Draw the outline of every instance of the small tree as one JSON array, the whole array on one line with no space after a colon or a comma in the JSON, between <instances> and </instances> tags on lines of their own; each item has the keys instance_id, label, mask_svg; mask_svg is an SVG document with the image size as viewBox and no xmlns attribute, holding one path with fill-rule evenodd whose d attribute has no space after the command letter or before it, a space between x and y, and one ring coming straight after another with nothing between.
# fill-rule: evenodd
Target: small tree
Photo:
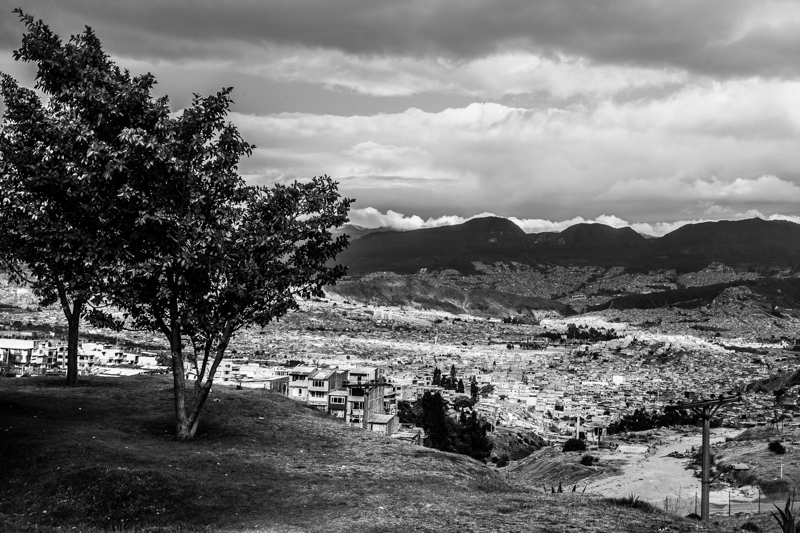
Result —
<instances>
[{"instance_id":1,"label":"small tree","mask_svg":"<svg viewBox=\"0 0 800 533\"><path fill-rule=\"evenodd\" d=\"M569 438L565 443L562 449L563 452L580 451L586 451L586 445L584 441L579 439L573 438Z\"/></svg>"},{"instance_id":2,"label":"small tree","mask_svg":"<svg viewBox=\"0 0 800 533\"><path fill-rule=\"evenodd\" d=\"M768 443L768 450L778 455L783 455L787 451L780 441L775 440Z\"/></svg>"},{"instance_id":3,"label":"small tree","mask_svg":"<svg viewBox=\"0 0 800 533\"><path fill-rule=\"evenodd\" d=\"M444 402L439 393L431 394L431 391L426 391L420 401L421 405L422 417L421 424L426 433L425 446L444 451L451 451L450 436L446 419L446 410Z\"/></svg>"},{"instance_id":4,"label":"small tree","mask_svg":"<svg viewBox=\"0 0 800 533\"><path fill-rule=\"evenodd\" d=\"M452 408L460 413L463 413L465 409L469 409L473 407L475 403L473 399L465 397L457 397L452 400Z\"/></svg>"}]
</instances>

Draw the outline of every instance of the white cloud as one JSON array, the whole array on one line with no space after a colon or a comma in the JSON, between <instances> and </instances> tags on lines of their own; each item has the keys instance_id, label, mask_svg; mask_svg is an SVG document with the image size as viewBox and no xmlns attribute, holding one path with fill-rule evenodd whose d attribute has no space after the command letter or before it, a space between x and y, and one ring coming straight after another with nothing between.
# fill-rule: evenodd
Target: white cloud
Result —
<instances>
[{"instance_id":1,"label":"white cloud","mask_svg":"<svg viewBox=\"0 0 800 533\"><path fill-rule=\"evenodd\" d=\"M558 54L546 56L531 52L502 52L466 61L460 61L439 57L427 57L372 55L364 56L347 54L337 50L279 46L270 46L258 53L259 59L249 61L243 68L247 72L278 81L289 81L316 84L332 89L347 90L374 96L404 96L427 92L438 92L482 98L499 98L504 96L534 93L545 93L557 98L569 98L579 95L594 97L605 97L629 90L683 83L687 80L687 73L676 69L653 69L620 65L596 65L581 57Z\"/></svg>"},{"instance_id":2,"label":"white cloud","mask_svg":"<svg viewBox=\"0 0 800 533\"><path fill-rule=\"evenodd\" d=\"M533 219L554 220L562 213L592 217L611 212L623 217L693 218L752 208L768 213L785 211L800 199L800 176L794 155L800 135L800 109L794 104L800 85L794 82L744 80L693 86L661 100L616 102L609 100L596 106L578 105L561 109L528 109L492 103L475 104L434 113L412 108L400 113L385 113L369 116L345 116L286 113L264 116L232 115L245 138L259 147L252 158L242 163L242 170L249 175L262 175L264 180L303 178L326 173L341 181L343 190L364 204L401 212L455 205L463 212L483 211L525 213ZM781 118L764 121L765 116Z\"/></svg>"},{"instance_id":3,"label":"white cloud","mask_svg":"<svg viewBox=\"0 0 800 533\"><path fill-rule=\"evenodd\" d=\"M728 181L712 176L708 179L688 179L677 176L647 179L643 178L621 181L612 184L607 191L599 195L599 199L618 197L643 200L653 198L655 190L664 199L711 201L730 201L749 202L782 200L789 201L800 201L800 186L772 175L764 175L754 178L738 178ZM714 204L704 210L710 214L729 211L729 209Z\"/></svg>"}]
</instances>

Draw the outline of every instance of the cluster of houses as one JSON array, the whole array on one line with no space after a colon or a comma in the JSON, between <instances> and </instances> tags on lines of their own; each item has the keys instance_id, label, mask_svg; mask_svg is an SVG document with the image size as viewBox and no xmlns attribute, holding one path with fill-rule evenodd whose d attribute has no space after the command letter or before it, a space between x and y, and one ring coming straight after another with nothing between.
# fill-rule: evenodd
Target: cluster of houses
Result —
<instances>
[{"instance_id":1,"label":"cluster of houses","mask_svg":"<svg viewBox=\"0 0 800 533\"><path fill-rule=\"evenodd\" d=\"M420 430L401 426L397 412L397 401L407 395L402 386L397 386L387 381L384 368L372 366L353 367L349 368L301 365L289 367L252 362L242 359L226 359L219 367L215 382L225 385L235 385L241 388L254 388L271 390L342 419L349 426L360 427L370 431L419 444L421 440Z\"/></svg>"},{"instance_id":2,"label":"cluster of houses","mask_svg":"<svg viewBox=\"0 0 800 533\"><path fill-rule=\"evenodd\" d=\"M0 366L18 372L24 373L39 374L54 370L67 368L67 346L65 342L45 339L5 338L0 338ZM157 366L157 355L151 352L127 353L117 346L106 344L84 342L79 344L78 351L78 371L85 374L92 373L104 367L126 365L148 368Z\"/></svg>"}]
</instances>

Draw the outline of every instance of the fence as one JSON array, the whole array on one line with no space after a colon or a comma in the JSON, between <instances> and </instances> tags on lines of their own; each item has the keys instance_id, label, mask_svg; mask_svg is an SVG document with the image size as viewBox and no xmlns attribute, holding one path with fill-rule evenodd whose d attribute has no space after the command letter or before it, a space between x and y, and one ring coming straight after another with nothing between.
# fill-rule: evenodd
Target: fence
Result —
<instances>
[{"instance_id":1,"label":"fence","mask_svg":"<svg viewBox=\"0 0 800 533\"><path fill-rule=\"evenodd\" d=\"M787 500L791 498L791 509L795 508L795 492L767 496L759 491L757 496L752 499L742 499L737 496L732 496L732 491L728 491L728 501L720 504L718 496L726 491L716 491L715 496L709 504L710 514L720 514L735 515L739 513L746 513L753 514L768 513L774 510L776 506L782 509L785 507ZM700 515L700 493L689 496L679 494L671 495L658 500L651 500L648 502L670 513L685 516L692 513Z\"/></svg>"}]
</instances>

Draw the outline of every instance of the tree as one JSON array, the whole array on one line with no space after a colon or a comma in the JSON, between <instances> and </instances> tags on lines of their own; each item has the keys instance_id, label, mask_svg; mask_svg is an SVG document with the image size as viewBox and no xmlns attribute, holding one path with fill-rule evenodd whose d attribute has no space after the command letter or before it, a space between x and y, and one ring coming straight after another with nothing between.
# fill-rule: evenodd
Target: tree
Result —
<instances>
[{"instance_id":1,"label":"tree","mask_svg":"<svg viewBox=\"0 0 800 533\"><path fill-rule=\"evenodd\" d=\"M454 364L451 364L450 374L450 378L452 382L455 382L456 380L456 369Z\"/></svg>"},{"instance_id":2,"label":"tree","mask_svg":"<svg viewBox=\"0 0 800 533\"><path fill-rule=\"evenodd\" d=\"M397 402L397 411L400 423L404 423L416 425L420 425L421 413L421 408L419 402L418 402L413 405L406 401L401 400Z\"/></svg>"},{"instance_id":3,"label":"tree","mask_svg":"<svg viewBox=\"0 0 800 533\"><path fill-rule=\"evenodd\" d=\"M457 385L456 392L460 393L464 393L465 391L465 386L462 379L459 379Z\"/></svg>"},{"instance_id":4,"label":"tree","mask_svg":"<svg viewBox=\"0 0 800 533\"><path fill-rule=\"evenodd\" d=\"M477 413L473 411L469 417L465 416L463 412L455 433L455 451L461 454L468 455L473 458L485 463L491 453L494 443L487 435L487 428L489 424L484 422L477 417Z\"/></svg>"},{"instance_id":5,"label":"tree","mask_svg":"<svg viewBox=\"0 0 800 533\"><path fill-rule=\"evenodd\" d=\"M466 409L470 409L475 405L475 400L470 398L464 397L457 397L452 400L452 408L462 413Z\"/></svg>"},{"instance_id":6,"label":"tree","mask_svg":"<svg viewBox=\"0 0 800 533\"><path fill-rule=\"evenodd\" d=\"M154 100L150 94L155 79L149 74L132 78L128 72L120 70L106 55L99 40L90 28L65 43L44 23L16 9L26 29L20 48L13 53L14 60L35 63L38 67L34 90L22 87L11 77L3 73L0 88L5 106L0 142L0 255L17 278L29 282L43 305L60 304L68 323L67 384L76 385L80 319L97 295L105 291L104 283L126 240L115 231L130 226L132 213L122 210L116 200L123 194L130 176L146 168L150 161L143 159L131 159L127 144L120 135L131 129L154 132L169 112L165 100Z\"/></svg>"},{"instance_id":7,"label":"tree","mask_svg":"<svg viewBox=\"0 0 800 533\"><path fill-rule=\"evenodd\" d=\"M422 416L421 425L426 433L425 446L444 451L451 451L450 436L447 423L446 410L444 401L439 393L431 394L431 391L426 391L420 401L421 403Z\"/></svg>"},{"instance_id":8,"label":"tree","mask_svg":"<svg viewBox=\"0 0 800 533\"><path fill-rule=\"evenodd\" d=\"M179 440L190 440L196 433L200 415L218 368L235 333L251 325L265 326L298 306L296 298L322 297L322 287L333 283L346 273L342 265L330 264L347 245L347 236L333 237L329 229L345 224L351 199L341 198L335 182L326 176L287 186L277 185L271 188L247 186L236 170L240 158L250 154L253 147L243 140L234 125L225 121L231 105L231 87L206 98L196 97L183 114L165 121L166 139L158 143L135 131L127 132L134 152L153 159L152 176L131 184L129 203L139 212L130 243L131 253L121 257L109 298L128 313L128 326L163 333L170 344L175 394L176 435ZM186 388L187 362L196 376L192 392ZM184 355L183 345L190 345L192 350Z\"/></svg>"},{"instance_id":9,"label":"tree","mask_svg":"<svg viewBox=\"0 0 800 533\"><path fill-rule=\"evenodd\" d=\"M582 451L586 450L586 443L582 440L574 438L569 438L564 444L562 450L563 452L578 451Z\"/></svg>"},{"instance_id":10,"label":"tree","mask_svg":"<svg viewBox=\"0 0 800 533\"><path fill-rule=\"evenodd\" d=\"M441 380L441 373L440 369L437 368L439 367L435 367L433 371L432 378L432 384L435 385L439 385L439 384Z\"/></svg>"},{"instance_id":11,"label":"tree","mask_svg":"<svg viewBox=\"0 0 800 533\"><path fill-rule=\"evenodd\" d=\"M470 384L470 394L472 398L472 399L477 401L480 390L475 380L472 380Z\"/></svg>"}]
</instances>

